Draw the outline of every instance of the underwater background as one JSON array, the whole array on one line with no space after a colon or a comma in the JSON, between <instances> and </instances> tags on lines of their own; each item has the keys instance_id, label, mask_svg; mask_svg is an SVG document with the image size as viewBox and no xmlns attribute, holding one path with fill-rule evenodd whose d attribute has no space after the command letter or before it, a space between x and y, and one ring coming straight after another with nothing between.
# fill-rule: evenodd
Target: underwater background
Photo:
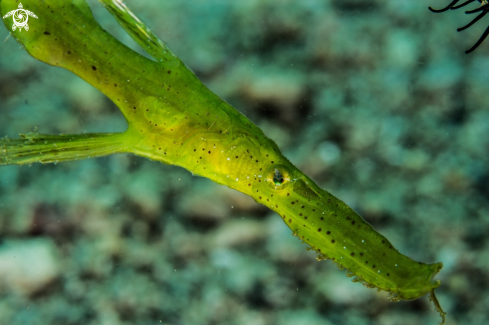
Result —
<instances>
[{"instance_id":1,"label":"underwater background","mask_svg":"<svg viewBox=\"0 0 489 325\"><path fill-rule=\"evenodd\" d=\"M489 23L484 19L461 34L455 30L476 17L463 14L463 9L435 15L427 7L444 8L449 0L187 0L144 1L126 0L127 5L149 25L199 77L211 89L255 122L292 162L325 189L342 199L391 241L399 251L417 261L445 263L437 278L443 282L436 292L441 305L448 314L446 324L489 324L489 90L489 40L468 56L463 52L476 42ZM127 154L54 165L0 166L0 324L104 325L159 324L349 325L436 324L441 320L426 296L414 301L389 302L386 294L353 282L330 261L318 262L276 214L246 196L184 170ZM70 72L38 62L23 51L2 25L0 32L0 135L12 138L38 128L39 133L121 132L127 125L121 113L104 95ZM95 16L108 31L137 51L142 52L97 1L90 1Z\"/></svg>"}]
</instances>

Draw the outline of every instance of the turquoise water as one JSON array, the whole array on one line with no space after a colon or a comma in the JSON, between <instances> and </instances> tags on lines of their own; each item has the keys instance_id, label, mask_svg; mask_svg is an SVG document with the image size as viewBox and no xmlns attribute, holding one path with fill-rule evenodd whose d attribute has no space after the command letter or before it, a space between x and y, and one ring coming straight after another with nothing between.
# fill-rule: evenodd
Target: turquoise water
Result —
<instances>
[{"instance_id":1,"label":"turquoise water","mask_svg":"<svg viewBox=\"0 0 489 325\"><path fill-rule=\"evenodd\" d=\"M447 324L487 324L489 244L489 174L487 163L489 144L488 40L469 56L463 53L475 43L489 23L488 18L459 34L455 30L472 20L460 10L442 14L429 13L427 6L442 7L449 1L433 0L361 1L269 0L126 1L207 85L252 120L281 147L284 154L322 187L346 202L405 254L419 262L444 262L437 295L447 314ZM275 213L261 206L248 197L183 170L130 155L120 155L62 164L0 167L0 324L106 324L251 324L310 325L351 324L438 324L439 317L426 297L410 302L389 303L387 295L352 282L329 261L317 262ZM116 107L99 92L71 73L34 60L8 35L4 28L0 33L0 135L12 137L38 128L41 133L123 132L127 124ZM107 30L136 50L136 46L97 2L91 1L93 13Z\"/></svg>"}]
</instances>

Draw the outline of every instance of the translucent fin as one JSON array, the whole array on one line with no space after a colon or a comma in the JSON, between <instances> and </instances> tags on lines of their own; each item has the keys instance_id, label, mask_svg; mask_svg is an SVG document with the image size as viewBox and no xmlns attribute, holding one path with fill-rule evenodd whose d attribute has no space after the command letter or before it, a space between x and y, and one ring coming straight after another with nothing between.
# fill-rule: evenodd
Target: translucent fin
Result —
<instances>
[{"instance_id":1,"label":"translucent fin","mask_svg":"<svg viewBox=\"0 0 489 325\"><path fill-rule=\"evenodd\" d=\"M399 302L401 300L398 295L397 293L389 292L388 297L388 299L392 302Z\"/></svg>"},{"instance_id":2,"label":"translucent fin","mask_svg":"<svg viewBox=\"0 0 489 325\"><path fill-rule=\"evenodd\" d=\"M144 50L158 61L164 61L169 62L174 61L181 62L180 60L165 43L158 38L127 6L120 0L99 0L114 17L117 21L126 31Z\"/></svg>"},{"instance_id":3,"label":"translucent fin","mask_svg":"<svg viewBox=\"0 0 489 325\"><path fill-rule=\"evenodd\" d=\"M356 275L354 273L349 270L346 270L346 276L349 277L353 277Z\"/></svg>"},{"instance_id":4,"label":"translucent fin","mask_svg":"<svg viewBox=\"0 0 489 325\"><path fill-rule=\"evenodd\" d=\"M35 163L53 163L97 157L105 156L110 154L126 152L123 133L86 134L54 135L47 135L36 133L20 134L20 138L16 139L10 139L6 138L0 139L0 165L9 165L16 164L21 165Z\"/></svg>"}]
</instances>

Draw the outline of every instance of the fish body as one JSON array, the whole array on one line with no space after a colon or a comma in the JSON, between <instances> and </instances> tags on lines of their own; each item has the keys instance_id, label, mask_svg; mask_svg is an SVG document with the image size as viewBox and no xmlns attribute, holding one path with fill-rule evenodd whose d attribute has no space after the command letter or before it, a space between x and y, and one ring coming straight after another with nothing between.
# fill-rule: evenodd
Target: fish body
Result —
<instances>
[{"instance_id":1,"label":"fish body","mask_svg":"<svg viewBox=\"0 0 489 325\"><path fill-rule=\"evenodd\" d=\"M113 153L131 153L167 164L183 167L195 175L205 177L251 196L257 202L278 213L295 235L317 252L318 259L330 259L356 281L372 288L388 291L392 301L417 299L429 292L443 319L444 314L433 292L441 283L433 278L442 268L442 263L427 264L415 261L400 253L392 244L346 204L318 186L283 155L276 144L246 117L207 88L183 62L145 27L124 5L116 1L102 1L121 24L156 60L150 60L131 50L109 34L95 21L86 2L79 0L70 2L27 0L23 5L40 17L27 33L11 32L34 58L71 71L105 94L117 105L127 120L128 128L124 133L56 136L35 134L23 135L23 139L3 140L0 144L0 164L44 163L101 156ZM9 11L17 3L12 0L5 0L0 3L2 13Z\"/></svg>"}]
</instances>

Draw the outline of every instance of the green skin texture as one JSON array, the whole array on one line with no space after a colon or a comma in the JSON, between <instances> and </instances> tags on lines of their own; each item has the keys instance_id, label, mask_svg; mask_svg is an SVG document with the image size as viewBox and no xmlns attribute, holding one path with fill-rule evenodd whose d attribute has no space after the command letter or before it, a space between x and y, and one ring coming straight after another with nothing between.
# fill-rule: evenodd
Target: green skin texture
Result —
<instances>
[{"instance_id":1,"label":"green skin texture","mask_svg":"<svg viewBox=\"0 0 489 325\"><path fill-rule=\"evenodd\" d=\"M40 19L29 19L30 31L12 31L11 20L4 19L6 27L34 58L71 71L105 94L120 108L128 123L128 128L123 134L43 135L36 133L21 135L21 139L0 141L0 164L29 164L35 162L45 163L98 157L115 153L131 153L168 164L181 166L193 173L242 192L278 213L296 236L318 253L318 259L331 259L341 268L347 268L347 275L369 287L390 292L392 301L415 299L429 293L444 323L444 314L434 294L441 281L432 279L442 269L443 263L428 264L417 262L398 252L389 241L343 202L319 187L284 157L275 143L247 118L204 86L187 67L123 5L107 0L101 1L133 38L158 61L152 61L131 50L107 33L94 19L86 1L24 0L24 8L35 13ZM18 7L18 2L11 0L1 0L0 5L1 16Z\"/></svg>"}]
</instances>

